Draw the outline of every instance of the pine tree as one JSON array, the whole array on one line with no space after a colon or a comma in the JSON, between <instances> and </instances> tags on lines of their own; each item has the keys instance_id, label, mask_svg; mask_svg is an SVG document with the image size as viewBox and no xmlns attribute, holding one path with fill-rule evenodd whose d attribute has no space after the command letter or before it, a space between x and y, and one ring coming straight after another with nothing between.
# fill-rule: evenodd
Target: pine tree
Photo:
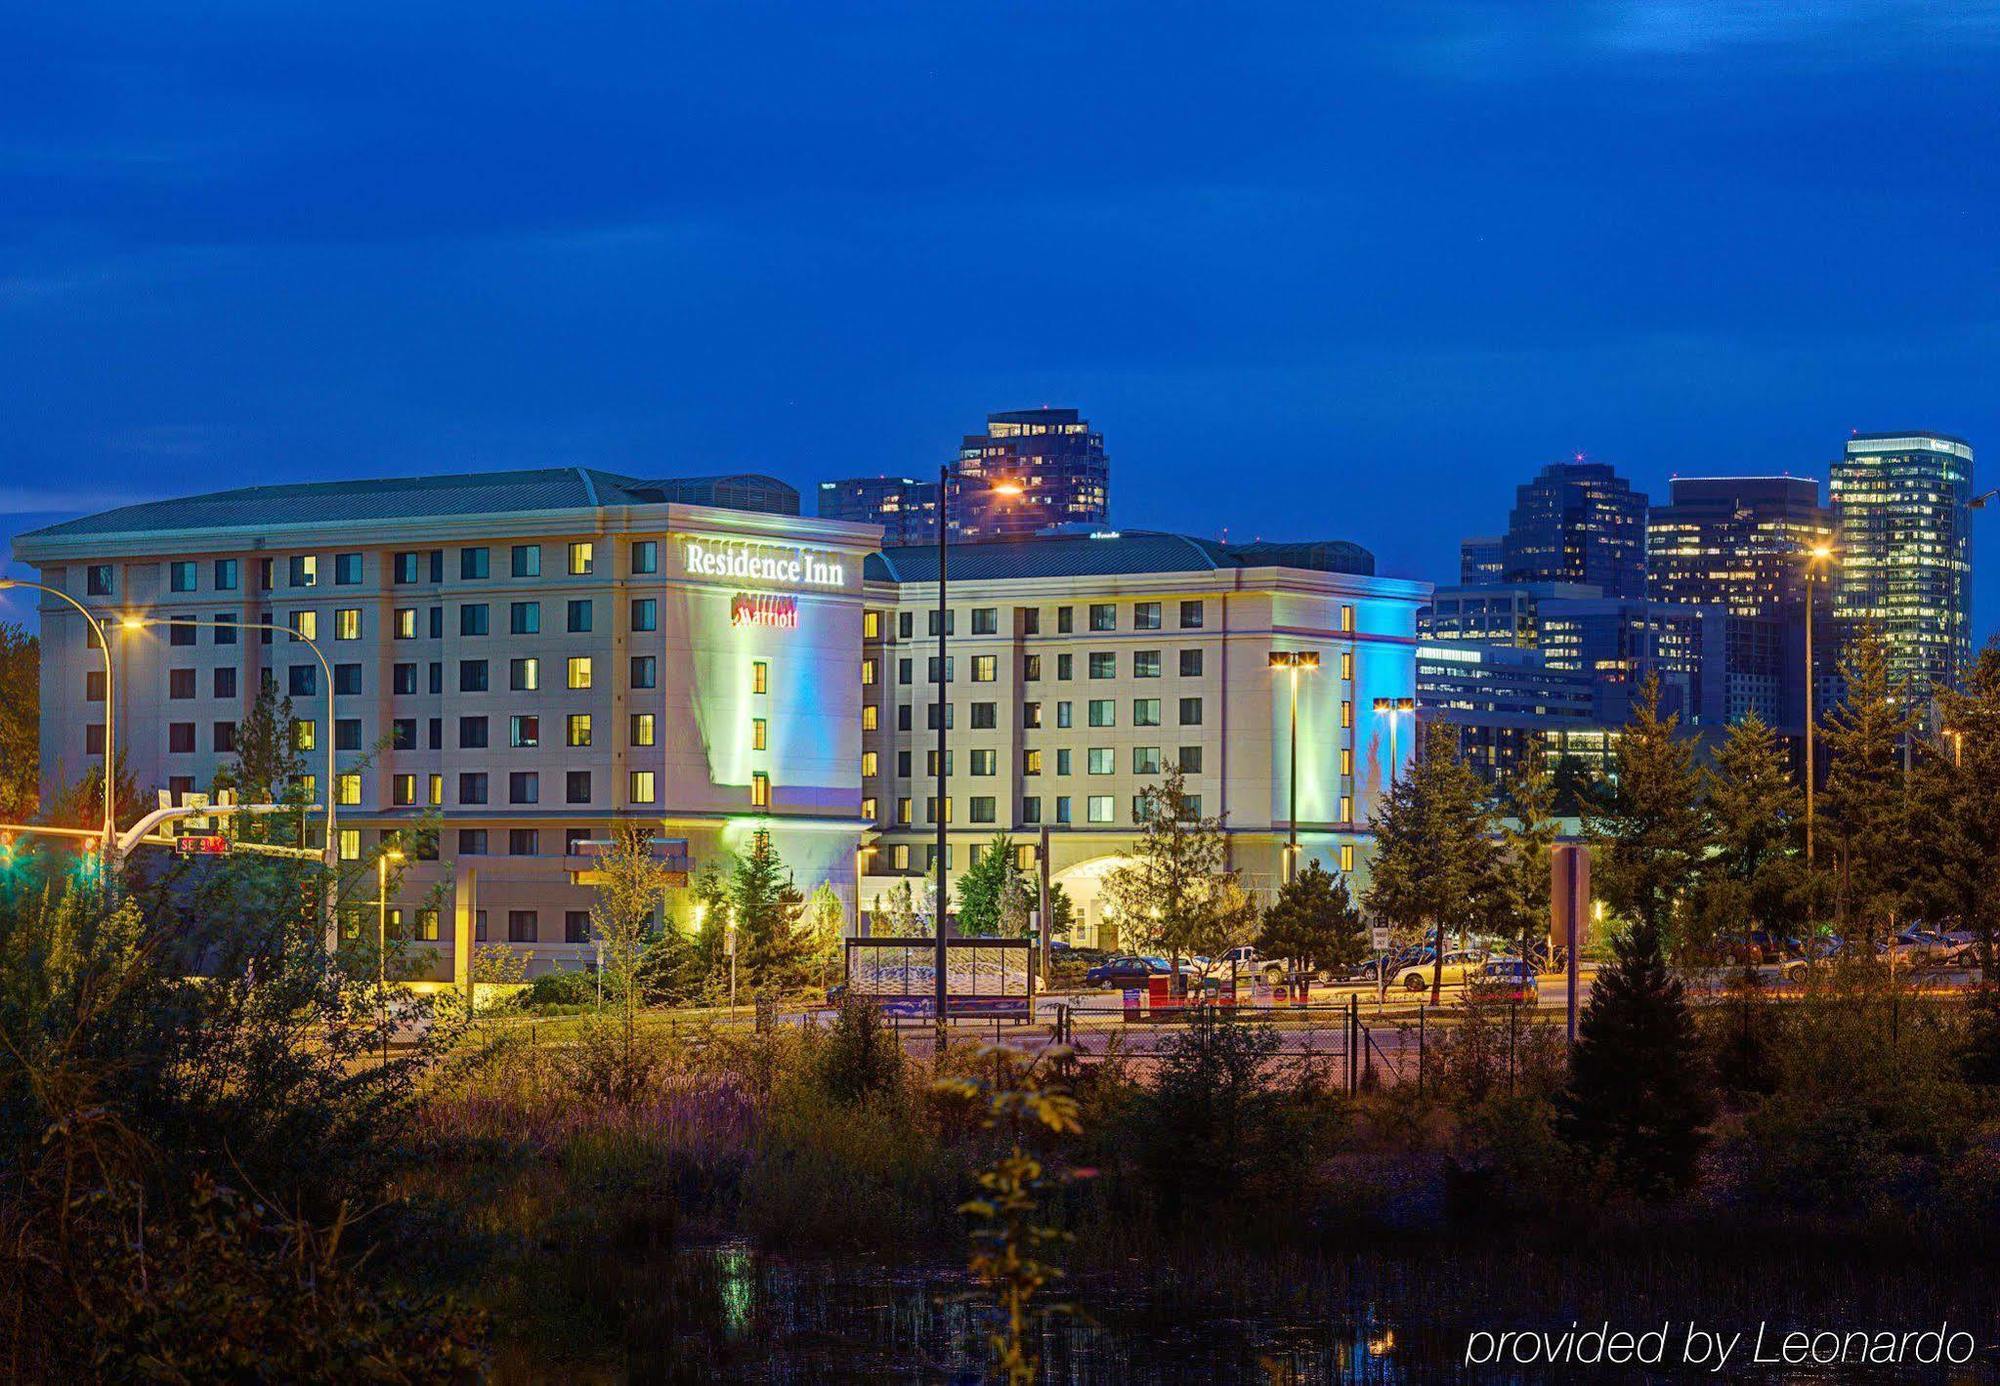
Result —
<instances>
[{"instance_id":1,"label":"pine tree","mask_svg":"<svg viewBox=\"0 0 2000 1386\"><path fill-rule=\"evenodd\" d=\"M1608 904L1624 918L1647 927L1662 941L1684 942L1680 926L1685 893L1695 884L1707 844L1707 831L1700 805L1700 784L1691 743L1678 735L1678 716L1659 717L1660 686L1656 675L1647 676L1616 746L1614 779L1607 798L1586 825L1592 842L1593 883Z\"/></svg>"},{"instance_id":2,"label":"pine tree","mask_svg":"<svg viewBox=\"0 0 2000 1386\"><path fill-rule=\"evenodd\" d=\"M1891 686L1885 645L1877 631L1865 630L1850 643L1843 669L1846 697L1826 714L1823 731L1829 762L1826 786L1818 805L1820 851L1831 848L1834 858L1834 892L1840 917L1848 928L1857 922L1870 943L1886 931L1900 912L1914 845L1910 838L1909 797L1900 746L1915 729L1908 711L1898 704Z\"/></svg>"},{"instance_id":3,"label":"pine tree","mask_svg":"<svg viewBox=\"0 0 2000 1386\"><path fill-rule=\"evenodd\" d=\"M1380 802L1373 823L1377 848L1365 904L1371 914L1407 927L1434 932L1436 948L1433 970L1432 1003L1440 1001L1447 928L1482 917L1497 878L1491 809L1485 787L1459 758L1455 727L1436 722L1425 729L1422 754Z\"/></svg>"},{"instance_id":4,"label":"pine tree","mask_svg":"<svg viewBox=\"0 0 2000 1386\"><path fill-rule=\"evenodd\" d=\"M737 929L740 960L755 986L784 986L795 982L807 945L798 928L804 899L793 884L768 831L754 832L750 852L737 858L731 883L731 911Z\"/></svg>"},{"instance_id":5,"label":"pine tree","mask_svg":"<svg viewBox=\"0 0 2000 1386\"><path fill-rule=\"evenodd\" d=\"M233 831L244 840L270 843L302 841L305 804L306 759L297 746L297 725L290 699L279 695L273 684L265 683L235 732L235 759L219 768L212 783L212 791L233 790L241 803L285 803L296 811L270 816L238 815Z\"/></svg>"},{"instance_id":6,"label":"pine tree","mask_svg":"<svg viewBox=\"0 0 2000 1386\"><path fill-rule=\"evenodd\" d=\"M1279 891L1274 903L1264 911L1256 946L1261 956L1296 960L1312 971L1340 972L1359 964L1367 954L1367 943L1359 910L1353 902L1345 875L1326 871L1316 859Z\"/></svg>"},{"instance_id":7,"label":"pine tree","mask_svg":"<svg viewBox=\"0 0 2000 1386\"><path fill-rule=\"evenodd\" d=\"M1796 922L1802 902L1803 871L1799 851L1803 798L1789 773L1775 733L1753 712L1731 726L1713 764L1704 775L1712 847L1704 870L1701 940L1711 951L1719 935L1735 935L1747 922L1782 937Z\"/></svg>"},{"instance_id":8,"label":"pine tree","mask_svg":"<svg viewBox=\"0 0 2000 1386\"><path fill-rule=\"evenodd\" d=\"M1546 938L1551 924L1551 855L1561 827L1555 816L1556 785L1546 769L1532 761L1507 778L1502 797L1505 815L1500 821L1502 883L1494 895L1504 903L1504 915L1496 931L1507 937L1518 936L1522 959L1529 960L1536 940Z\"/></svg>"},{"instance_id":9,"label":"pine tree","mask_svg":"<svg viewBox=\"0 0 2000 1386\"><path fill-rule=\"evenodd\" d=\"M1076 919L1074 903L1062 882L1051 882L1048 893L1049 915L1045 930L1048 940L1069 939L1074 928Z\"/></svg>"},{"instance_id":10,"label":"pine tree","mask_svg":"<svg viewBox=\"0 0 2000 1386\"><path fill-rule=\"evenodd\" d=\"M1658 1198L1691 1185L1715 1108L1694 1023L1679 979L1668 970L1656 928L1642 918L1614 942L1614 963L1597 974L1572 1053L1569 1080L1557 1100L1557 1129L1566 1141L1584 1154L1608 1185L1647 1198Z\"/></svg>"},{"instance_id":11,"label":"pine tree","mask_svg":"<svg viewBox=\"0 0 2000 1386\"><path fill-rule=\"evenodd\" d=\"M963 935L990 937L1002 934L1008 919L1026 907L1027 886L1014 860L1014 848L1009 836L1002 831L983 849L958 883L958 928Z\"/></svg>"},{"instance_id":12,"label":"pine tree","mask_svg":"<svg viewBox=\"0 0 2000 1386\"><path fill-rule=\"evenodd\" d=\"M1913 797L1917 818L1913 833L1924 849L1911 855L1925 867L1920 884L1927 916L1979 935L1983 971L1989 983L1995 979L1996 934L2000 934L2000 890L1994 887L1994 864L2000 856L2000 724L2000 636L1994 636L1982 650L1957 689L1938 691L1942 733L1920 762Z\"/></svg>"}]
</instances>

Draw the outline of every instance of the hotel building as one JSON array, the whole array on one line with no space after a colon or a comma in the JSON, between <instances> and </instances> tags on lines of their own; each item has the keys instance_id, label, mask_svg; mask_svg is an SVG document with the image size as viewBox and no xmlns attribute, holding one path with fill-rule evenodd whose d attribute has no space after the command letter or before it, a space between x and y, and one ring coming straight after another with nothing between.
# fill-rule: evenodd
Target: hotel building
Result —
<instances>
[{"instance_id":1,"label":"hotel building","mask_svg":"<svg viewBox=\"0 0 2000 1386\"><path fill-rule=\"evenodd\" d=\"M535 970L589 959L589 850L621 820L650 823L687 870L721 865L757 831L769 831L802 891L830 882L855 917L927 864L937 811L950 821L954 875L1000 829L1034 849L1047 828L1051 870L1083 908L1083 941L1111 939L1094 884L1135 837L1134 801L1172 759L1208 814L1226 813L1233 860L1254 890L1275 889L1288 830L1290 680L1269 667L1273 651L1312 650L1321 665L1299 678L1298 835L1305 853L1365 876L1364 825L1390 774L1391 730L1372 700L1412 694L1415 614L1428 585L1375 578L1369 554L1349 544L1225 545L1164 534L1036 537L951 549L948 802L935 807L930 768L936 548L880 548L878 528L796 516L796 493L769 478L647 480L573 468L253 488L126 507L17 536L14 556L105 619L113 644L118 749L140 793L204 791L233 756L234 730L266 684L288 697L315 776L333 738L339 857L357 865L429 812L441 817L437 859L411 862L395 908L406 933L436 948L450 976L458 934L532 953ZM52 597L41 605L44 794L82 777L105 753L101 659L80 616ZM443 919L418 904L443 887Z\"/></svg>"}]
</instances>

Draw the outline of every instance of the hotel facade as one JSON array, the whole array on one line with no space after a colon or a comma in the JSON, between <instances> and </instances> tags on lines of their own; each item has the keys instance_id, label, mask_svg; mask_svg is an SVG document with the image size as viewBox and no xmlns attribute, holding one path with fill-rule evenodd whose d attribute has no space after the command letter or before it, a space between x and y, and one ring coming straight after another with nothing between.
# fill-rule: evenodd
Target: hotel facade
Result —
<instances>
[{"instance_id":1,"label":"hotel facade","mask_svg":"<svg viewBox=\"0 0 2000 1386\"><path fill-rule=\"evenodd\" d=\"M290 698L317 803L331 737L339 855L353 869L429 814L440 821L437 859L411 862L392 908L404 933L438 950L440 974L452 974L457 937L531 953L535 971L589 960L590 849L623 820L650 823L689 872L724 866L755 832L767 830L802 890L830 883L861 930L884 892L928 867L936 812L948 815L953 876L999 831L1011 832L1031 864L1046 836L1051 872L1079 904L1082 942L1113 940L1095 885L1135 837L1134 802L1169 762L1182 766L1205 814L1226 814L1233 860L1253 890L1275 889L1288 833L1290 679L1269 667L1273 651L1313 650L1321 663L1299 680L1298 835L1304 854L1366 875L1366 821L1389 778L1393 731L1372 700L1412 694L1415 614L1428 585L1374 578L1368 554L1346 544L1226 546L1165 534L1021 538L950 550L949 795L934 804L936 549L881 549L878 527L798 517L795 492L766 477L652 481L572 468L255 488L126 507L16 537L15 557L101 618L112 642L118 752L143 798L206 790L234 754L234 731L265 685ZM76 611L52 597L41 604L44 794L83 778L104 756L103 659Z\"/></svg>"}]
</instances>

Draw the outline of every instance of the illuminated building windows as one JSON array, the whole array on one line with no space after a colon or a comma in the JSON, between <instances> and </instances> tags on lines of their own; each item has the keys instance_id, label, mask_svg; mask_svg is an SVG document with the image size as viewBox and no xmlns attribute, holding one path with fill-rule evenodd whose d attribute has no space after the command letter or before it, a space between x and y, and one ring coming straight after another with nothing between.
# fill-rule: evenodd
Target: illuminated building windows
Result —
<instances>
[{"instance_id":1,"label":"illuminated building windows","mask_svg":"<svg viewBox=\"0 0 2000 1386\"><path fill-rule=\"evenodd\" d=\"M1342 651L1340 658L1340 678L1344 681L1352 681L1354 674L1354 656L1352 651Z\"/></svg>"},{"instance_id":2,"label":"illuminated building windows","mask_svg":"<svg viewBox=\"0 0 2000 1386\"><path fill-rule=\"evenodd\" d=\"M360 640L361 636L361 611L357 608L342 608L335 611L335 639L346 641Z\"/></svg>"},{"instance_id":3,"label":"illuminated building windows","mask_svg":"<svg viewBox=\"0 0 2000 1386\"><path fill-rule=\"evenodd\" d=\"M568 570L571 575L590 575L594 569L594 547L591 541L578 541L568 544Z\"/></svg>"},{"instance_id":4,"label":"illuminated building windows","mask_svg":"<svg viewBox=\"0 0 2000 1386\"><path fill-rule=\"evenodd\" d=\"M876 660L872 658L866 658L861 661L861 683L863 687L874 686L878 680L878 665Z\"/></svg>"},{"instance_id":5,"label":"illuminated building windows","mask_svg":"<svg viewBox=\"0 0 2000 1386\"><path fill-rule=\"evenodd\" d=\"M897 798L897 823L904 825L908 825L912 823L913 800L907 796ZM900 853L906 853L907 849L900 847L896 850Z\"/></svg>"},{"instance_id":6,"label":"illuminated building windows","mask_svg":"<svg viewBox=\"0 0 2000 1386\"><path fill-rule=\"evenodd\" d=\"M649 747L655 745L655 719L652 713L636 713L630 715L630 745L637 747Z\"/></svg>"},{"instance_id":7,"label":"illuminated building windows","mask_svg":"<svg viewBox=\"0 0 2000 1386\"><path fill-rule=\"evenodd\" d=\"M394 638L401 640L414 639L417 635L418 612L416 608L397 608L393 614L393 624Z\"/></svg>"},{"instance_id":8,"label":"illuminated building windows","mask_svg":"<svg viewBox=\"0 0 2000 1386\"><path fill-rule=\"evenodd\" d=\"M750 798L751 806L757 808L768 808L771 803L771 792L770 779L767 773L759 771L752 774L750 784Z\"/></svg>"},{"instance_id":9,"label":"illuminated building windows","mask_svg":"<svg viewBox=\"0 0 2000 1386\"><path fill-rule=\"evenodd\" d=\"M339 829L337 833L339 859L343 861L359 861L361 854L361 833L355 829Z\"/></svg>"},{"instance_id":10,"label":"illuminated building windows","mask_svg":"<svg viewBox=\"0 0 2000 1386\"><path fill-rule=\"evenodd\" d=\"M587 713L569 714L566 720L566 745L570 747L589 747L592 743L591 715Z\"/></svg>"},{"instance_id":11,"label":"illuminated building windows","mask_svg":"<svg viewBox=\"0 0 2000 1386\"><path fill-rule=\"evenodd\" d=\"M1354 849L1352 843L1342 843L1339 849L1339 869L1344 872L1352 872L1354 865Z\"/></svg>"},{"instance_id":12,"label":"illuminated building windows","mask_svg":"<svg viewBox=\"0 0 2000 1386\"><path fill-rule=\"evenodd\" d=\"M877 819L878 801L872 796L862 798L860 812L863 819L871 822Z\"/></svg>"},{"instance_id":13,"label":"illuminated building windows","mask_svg":"<svg viewBox=\"0 0 2000 1386\"><path fill-rule=\"evenodd\" d=\"M295 587L310 587L316 585L317 564L315 555L294 555L289 560L289 585Z\"/></svg>"},{"instance_id":14,"label":"illuminated building windows","mask_svg":"<svg viewBox=\"0 0 2000 1386\"><path fill-rule=\"evenodd\" d=\"M1339 803L1340 807L1339 820L1343 822L1351 822L1353 818L1353 801L1351 795L1341 795Z\"/></svg>"},{"instance_id":15,"label":"illuminated building windows","mask_svg":"<svg viewBox=\"0 0 2000 1386\"><path fill-rule=\"evenodd\" d=\"M297 719L293 722L295 751L308 752L317 749L316 721L312 719Z\"/></svg>"},{"instance_id":16,"label":"illuminated building windows","mask_svg":"<svg viewBox=\"0 0 2000 1386\"><path fill-rule=\"evenodd\" d=\"M997 675L997 657L992 655L978 655L972 659L972 682L994 682Z\"/></svg>"},{"instance_id":17,"label":"illuminated building windows","mask_svg":"<svg viewBox=\"0 0 2000 1386\"><path fill-rule=\"evenodd\" d=\"M359 806L362 801L362 777L355 773L344 773L337 776L336 781L338 806Z\"/></svg>"},{"instance_id":18,"label":"illuminated building windows","mask_svg":"<svg viewBox=\"0 0 2000 1386\"><path fill-rule=\"evenodd\" d=\"M751 692L755 695L766 695L769 691L769 667L767 661L757 660L752 662L752 683Z\"/></svg>"},{"instance_id":19,"label":"illuminated building windows","mask_svg":"<svg viewBox=\"0 0 2000 1386\"><path fill-rule=\"evenodd\" d=\"M768 721L765 717L752 718L751 731L751 749L758 751L768 750Z\"/></svg>"},{"instance_id":20,"label":"illuminated building windows","mask_svg":"<svg viewBox=\"0 0 2000 1386\"><path fill-rule=\"evenodd\" d=\"M879 723L879 709L876 704L869 703L862 706L862 728L864 732L877 730Z\"/></svg>"},{"instance_id":21,"label":"illuminated building windows","mask_svg":"<svg viewBox=\"0 0 2000 1386\"><path fill-rule=\"evenodd\" d=\"M509 667L509 683L510 691L536 691L539 687L539 658L528 657L511 659Z\"/></svg>"},{"instance_id":22,"label":"illuminated building windows","mask_svg":"<svg viewBox=\"0 0 2000 1386\"><path fill-rule=\"evenodd\" d=\"M1353 776L1354 770L1353 751L1351 747L1343 747L1340 751L1339 763L1340 767L1339 772L1342 776Z\"/></svg>"},{"instance_id":23,"label":"illuminated building windows","mask_svg":"<svg viewBox=\"0 0 2000 1386\"><path fill-rule=\"evenodd\" d=\"M1355 630L1355 608L1350 604L1344 604L1340 607L1339 626L1340 631L1350 633Z\"/></svg>"},{"instance_id":24,"label":"illuminated building windows","mask_svg":"<svg viewBox=\"0 0 2000 1386\"><path fill-rule=\"evenodd\" d=\"M973 749L970 754L969 763L970 774L975 777L989 777L997 774L997 751L989 749Z\"/></svg>"},{"instance_id":25,"label":"illuminated building windows","mask_svg":"<svg viewBox=\"0 0 2000 1386\"><path fill-rule=\"evenodd\" d=\"M1027 776L1039 776L1042 772L1042 762L1043 752L1039 749L1025 749L1022 753L1022 775Z\"/></svg>"},{"instance_id":26,"label":"illuminated building windows","mask_svg":"<svg viewBox=\"0 0 2000 1386\"><path fill-rule=\"evenodd\" d=\"M428 776L427 793L427 802L430 806L437 807L443 805L445 784L444 775L437 773L432 773Z\"/></svg>"},{"instance_id":27,"label":"illuminated building windows","mask_svg":"<svg viewBox=\"0 0 2000 1386\"><path fill-rule=\"evenodd\" d=\"M591 656L572 656L567 659L566 678L567 687L572 690L583 690L593 687L593 668Z\"/></svg>"},{"instance_id":28,"label":"illuminated building windows","mask_svg":"<svg viewBox=\"0 0 2000 1386\"><path fill-rule=\"evenodd\" d=\"M1043 724L1042 704L1038 702L1023 702L1022 707L1022 725L1024 729L1040 729Z\"/></svg>"},{"instance_id":29,"label":"illuminated building windows","mask_svg":"<svg viewBox=\"0 0 2000 1386\"><path fill-rule=\"evenodd\" d=\"M415 806L417 793L417 776L409 773L399 773L392 776L392 805L399 807Z\"/></svg>"},{"instance_id":30,"label":"illuminated building windows","mask_svg":"<svg viewBox=\"0 0 2000 1386\"><path fill-rule=\"evenodd\" d=\"M871 750L862 752L860 773L863 778L873 778L877 776L879 769L878 753Z\"/></svg>"},{"instance_id":31,"label":"illuminated building windows","mask_svg":"<svg viewBox=\"0 0 2000 1386\"><path fill-rule=\"evenodd\" d=\"M1340 706L1340 727L1345 728L1351 728L1354 724L1353 720L1354 714L1354 705L1352 700L1342 699Z\"/></svg>"},{"instance_id":32,"label":"illuminated building windows","mask_svg":"<svg viewBox=\"0 0 2000 1386\"><path fill-rule=\"evenodd\" d=\"M928 796L926 800L926 815L927 821L934 824L940 821L938 813L938 799L934 796ZM947 797L943 804L943 816L942 821L949 824L953 819L951 798Z\"/></svg>"},{"instance_id":33,"label":"illuminated building windows","mask_svg":"<svg viewBox=\"0 0 2000 1386\"><path fill-rule=\"evenodd\" d=\"M316 610L301 610L290 613L290 627L295 636L305 639L316 639L318 634Z\"/></svg>"},{"instance_id":34,"label":"illuminated building windows","mask_svg":"<svg viewBox=\"0 0 2000 1386\"><path fill-rule=\"evenodd\" d=\"M863 625L863 635L865 640L878 640L881 635L881 612L877 610L869 610L864 612Z\"/></svg>"}]
</instances>

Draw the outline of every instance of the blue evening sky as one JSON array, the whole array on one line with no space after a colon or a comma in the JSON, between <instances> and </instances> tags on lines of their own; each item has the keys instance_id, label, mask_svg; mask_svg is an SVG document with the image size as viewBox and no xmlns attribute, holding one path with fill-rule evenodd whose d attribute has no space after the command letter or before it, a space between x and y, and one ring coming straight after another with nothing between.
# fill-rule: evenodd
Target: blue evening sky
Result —
<instances>
[{"instance_id":1,"label":"blue evening sky","mask_svg":"<svg viewBox=\"0 0 2000 1386\"><path fill-rule=\"evenodd\" d=\"M1106 432L1117 523L1241 537L1349 537L1375 548L1387 573L1449 579L1460 534L1499 528L1515 485L1546 460L1584 450L1658 493L1675 470L1819 473L1851 429L1932 427L1969 437L2000 484L2000 399L1995 399L2000 13L1992 3L1583 3L1203 4L694 3L291 6L243 0L172 6L66 2L0 10L0 535L128 500L263 481L584 463L642 475L765 469L808 489L819 477L932 469L990 409L1074 404ZM2000 510L1980 517L1978 630L2000 617Z\"/></svg>"}]
</instances>

